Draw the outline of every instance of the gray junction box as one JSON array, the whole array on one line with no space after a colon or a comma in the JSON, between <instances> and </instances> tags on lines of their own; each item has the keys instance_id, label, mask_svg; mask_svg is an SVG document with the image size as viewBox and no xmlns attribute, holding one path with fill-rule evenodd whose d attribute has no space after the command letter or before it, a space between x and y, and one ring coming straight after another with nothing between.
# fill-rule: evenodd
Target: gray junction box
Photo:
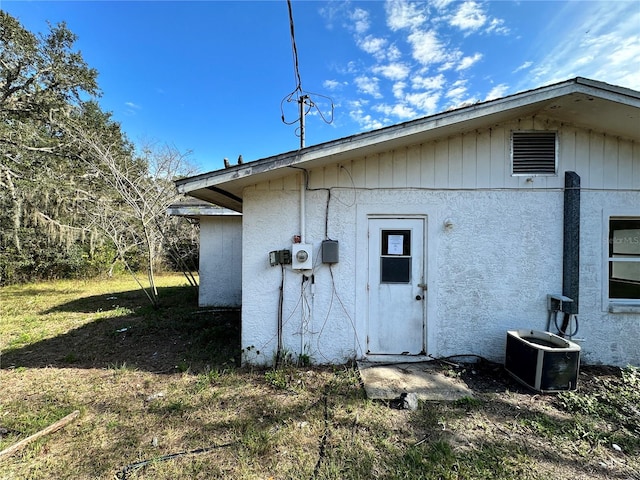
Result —
<instances>
[{"instance_id":1,"label":"gray junction box","mask_svg":"<svg viewBox=\"0 0 640 480\"><path fill-rule=\"evenodd\" d=\"M334 240L324 240L321 247L322 257L322 262L329 264L338 263L339 259L339 252L338 241Z\"/></svg>"}]
</instances>

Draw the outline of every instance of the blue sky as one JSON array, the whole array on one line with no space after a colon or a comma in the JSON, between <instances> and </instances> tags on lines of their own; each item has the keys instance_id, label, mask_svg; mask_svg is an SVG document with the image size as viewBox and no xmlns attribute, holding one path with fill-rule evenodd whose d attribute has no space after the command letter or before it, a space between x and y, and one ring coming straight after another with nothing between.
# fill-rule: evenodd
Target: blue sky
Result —
<instances>
[{"instance_id":1,"label":"blue sky","mask_svg":"<svg viewBox=\"0 0 640 480\"><path fill-rule=\"evenodd\" d=\"M373 1L293 1L292 6L302 92L309 93L316 106L306 117L306 146L311 145L579 76L640 90L640 1L427 1ZM79 38L76 45L90 66L98 69L102 108L111 112L132 141L140 145L146 142L171 144L183 152L187 152L202 172L222 168L224 156L234 162L240 153L246 162L297 149L300 144L297 127L281 121L281 103L296 87L287 1L60 1L0 0L0 7L17 18L30 32L47 32L47 23L64 22ZM297 119L297 103L284 101L285 121Z\"/></svg>"}]
</instances>

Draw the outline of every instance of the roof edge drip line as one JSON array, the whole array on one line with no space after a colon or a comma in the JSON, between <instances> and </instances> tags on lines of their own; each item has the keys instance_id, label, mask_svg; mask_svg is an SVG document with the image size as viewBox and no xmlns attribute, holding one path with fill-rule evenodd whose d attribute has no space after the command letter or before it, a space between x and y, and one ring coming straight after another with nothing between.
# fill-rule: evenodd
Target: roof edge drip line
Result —
<instances>
[{"instance_id":1,"label":"roof edge drip line","mask_svg":"<svg viewBox=\"0 0 640 480\"><path fill-rule=\"evenodd\" d=\"M243 203L243 199L231 193L217 187L213 186L209 186L205 187L205 188L212 191L222 195L237 202L241 205Z\"/></svg>"}]
</instances>

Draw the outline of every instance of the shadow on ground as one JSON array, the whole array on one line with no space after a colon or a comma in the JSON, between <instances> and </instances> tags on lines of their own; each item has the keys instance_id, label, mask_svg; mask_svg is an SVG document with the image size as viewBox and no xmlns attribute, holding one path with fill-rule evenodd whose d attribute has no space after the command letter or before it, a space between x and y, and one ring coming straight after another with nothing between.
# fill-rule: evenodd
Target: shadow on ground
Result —
<instances>
[{"instance_id":1,"label":"shadow on ground","mask_svg":"<svg viewBox=\"0 0 640 480\"><path fill-rule=\"evenodd\" d=\"M96 314L96 319L64 334L22 347L1 352L0 368L44 368L48 367L65 368L132 368L159 373L191 370L198 371L209 366L238 364L240 352L240 309L198 309L197 304L197 294L192 287L166 287L158 289L161 305L157 310L151 307L142 292L137 290L80 298L56 307L43 313L43 322L47 322L46 314L62 312ZM118 309L119 316L105 317L100 313Z\"/></svg>"}]
</instances>

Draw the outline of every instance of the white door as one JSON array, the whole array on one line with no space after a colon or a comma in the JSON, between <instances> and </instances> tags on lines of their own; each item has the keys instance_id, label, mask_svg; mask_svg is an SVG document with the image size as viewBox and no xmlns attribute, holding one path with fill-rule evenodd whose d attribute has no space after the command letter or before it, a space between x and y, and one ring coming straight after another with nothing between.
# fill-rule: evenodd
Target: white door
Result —
<instances>
[{"instance_id":1,"label":"white door","mask_svg":"<svg viewBox=\"0 0 640 480\"><path fill-rule=\"evenodd\" d=\"M396 354L413 355L424 354L426 350L425 319L426 306L425 261L425 218L369 218L368 223L369 232L368 277L368 319L367 354Z\"/></svg>"}]
</instances>

